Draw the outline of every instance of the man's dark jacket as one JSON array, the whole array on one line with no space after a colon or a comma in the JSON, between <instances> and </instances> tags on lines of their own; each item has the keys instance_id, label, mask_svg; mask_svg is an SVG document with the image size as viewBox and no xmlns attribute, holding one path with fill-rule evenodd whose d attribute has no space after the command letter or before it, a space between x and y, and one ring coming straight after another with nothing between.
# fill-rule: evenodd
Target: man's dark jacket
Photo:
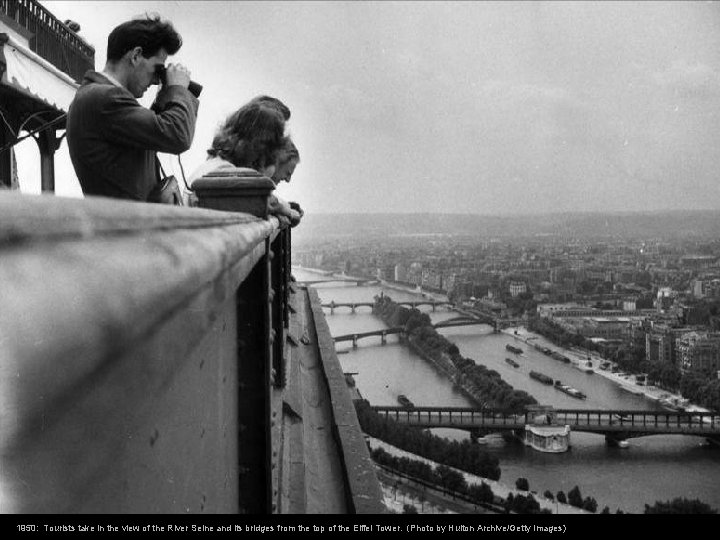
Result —
<instances>
[{"instance_id":1,"label":"man's dark jacket","mask_svg":"<svg viewBox=\"0 0 720 540\"><path fill-rule=\"evenodd\" d=\"M189 148L193 139L199 101L186 89L180 86L163 87L151 109L141 106L129 91L113 84L100 73L88 71L69 108L66 131L70 156L84 194L145 201L157 181L156 152L180 154Z\"/></svg>"}]
</instances>

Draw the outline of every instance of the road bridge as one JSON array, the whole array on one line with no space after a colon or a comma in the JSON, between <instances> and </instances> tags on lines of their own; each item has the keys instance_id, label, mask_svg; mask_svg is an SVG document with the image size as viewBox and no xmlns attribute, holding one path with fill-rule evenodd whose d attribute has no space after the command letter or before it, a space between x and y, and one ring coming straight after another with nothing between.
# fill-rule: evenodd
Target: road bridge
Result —
<instances>
[{"instance_id":1,"label":"road bridge","mask_svg":"<svg viewBox=\"0 0 720 540\"><path fill-rule=\"evenodd\" d=\"M550 409L555 425L569 425L572 431L590 432L604 435L609 442L624 440L630 438L664 434L673 434L703 436L720 444L720 416L716 413L667 412L627 410L606 410ZM526 424L532 423L535 412L513 414L498 410L455 407L420 407L408 408L396 406L373 406L372 409L385 418L390 418L401 424L423 428L454 428L467 430L476 433L485 433L523 430Z\"/></svg>"},{"instance_id":2,"label":"road bridge","mask_svg":"<svg viewBox=\"0 0 720 540\"><path fill-rule=\"evenodd\" d=\"M474 317L460 316L433 324L434 329L460 326L477 325L482 324L495 326L496 320L489 317Z\"/></svg>"},{"instance_id":3,"label":"road bridge","mask_svg":"<svg viewBox=\"0 0 720 540\"><path fill-rule=\"evenodd\" d=\"M352 341L353 347L357 347L357 341L363 338L375 336L381 336L381 344L385 344L387 335L401 334L405 334L405 327L394 327L383 329L342 335L334 338L335 343L348 341ZM431 326L435 328L441 328L472 325L483 324L489 324L479 319L463 317L459 317L437 323Z\"/></svg>"},{"instance_id":4,"label":"road bridge","mask_svg":"<svg viewBox=\"0 0 720 540\"><path fill-rule=\"evenodd\" d=\"M404 327L395 327L391 328L365 332L349 334L335 337L333 342L337 343L347 341L352 341L353 347L357 347L357 340L363 338L373 336L381 336L381 344L386 344L386 335L403 334L405 331Z\"/></svg>"},{"instance_id":5,"label":"road bridge","mask_svg":"<svg viewBox=\"0 0 720 540\"><path fill-rule=\"evenodd\" d=\"M346 307L350 308L352 313L355 313L356 309L360 307L368 307L372 308L375 304L374 302L340 302L331 301L331 302L322 304L322 308L329 308L332 315L334 312L335 308ZM435 311L436 307L445 306L453 307L453 303L449 302L426 300L421 301L405 301L395 302L396 304L413 308L416 308L422 306L431 306L433 311Z\"/></svg>"},{"instance_id":6,"label":"road bridge","mask_svg":"<svg viewBox=\"0 0 720 540\"><path fill-rule=\"evenodd\" d=\"M296 282L299 284L305 286L316 285L314 284L333 283L340 282L344 283L346 282L353 283L353 282L360 286L379 283L379 280L374 280L358 278L348 278L338 277L336 278L328 278L317 280L303 280Z\"/></svg>"}]
</instances>

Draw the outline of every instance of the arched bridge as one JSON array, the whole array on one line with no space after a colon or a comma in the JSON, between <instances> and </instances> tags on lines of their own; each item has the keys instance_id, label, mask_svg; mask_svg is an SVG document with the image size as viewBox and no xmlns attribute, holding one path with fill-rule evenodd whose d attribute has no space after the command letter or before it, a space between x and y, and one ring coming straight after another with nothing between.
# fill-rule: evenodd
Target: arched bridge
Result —
<instances>
[{"instance_id":1,"label":"arched bridge","mask_svg":"<svg viewBox=\"0 0 720 540\"><path fill-rule=\"evenodd\" d=\"M366 332L357 332L335 337L335 343L339 343L343 341L353 341L353 347L357 347L357 343L358 339L374 336L380 336L380 340L383 345L387 342L387 336L394 334L404 334L405 330L402 326L390 328L384 328L380 330L370 330ZM472 317L457 317L433 324L433 328L450 328L456 326L468 326L476 324L488 324L497 330L497 321L487 320L480 317L476 318ZM359 303L362 305L368 305L364 303ZM323 307L328 307L324 304Z\"/></svg>"},{"instance_id":2,"label":"arched bridge","mask_svg":"<svg viewBox=\"0 0 720 540\"><path fill-rule=\"evenodd\" d=\"M379 280L375 280L358 278L350 278L339 277L335 278L328 278L317 280L305 280L297 282L301 285L309 286L317 284L329 283L346 282L355 283L359 286L370 284L375 284L379 283Z\"/></svg>"},{"instance_id":3,"label":"arched bridge","mask_svg":"<svg viewBox=\"0 0 720 540\"><path fill-rule=\"evenodd\" d=\"M322 304L322 308L329 308L332 315L334 312L335 308L346 307L350 308L353 314L360 307L368 307L372 308L375 304L374 302L340 302L330 301L332 302ZM436 307L443 306L453 306L452 302L447 302L427 300L425 301L406 301L396 302L396 304L413 308L416 308L420 306L431 306L433 311L435 311Z\"/></svg>"},{"instance_id":4,"label":"arched bridge","mask_svg":"<svg viewBox=\"0 0 720 540\"><path fill-rule=\"evenodd\" d=\"M338 277L340 278L316 279L301 281L297 281L301 285L316 285L319 283L357 283L358 287L365 285L373 285L381 282L376 279L350 279L344 278Z\"/></svg>"},{"instance_id":5,"label":"arched bridge","mask_svg":"<svg viewBox=\"0 0 720 540\"><path fill-rule=\"evenodd\" d=\"M381 344L386 344L386 335L402 334L406 333L404 327L394 327L383 329L342 335L334 338L335 343L347 341L351 341L356 348L358 339L374 336L381 336ZM438 328L484 324L490 324L482 320L468 317L459 317L440 322L433 325L434 328Z\"/></svg>"},{"instance_id":6,"label":"arched bridge","mask_svg":"<svg viewBox=\"0 0 720 540\"><path fill-rule=\"evenodd\" d=\"M357 347L357 340L363 338L373 336L380 336L382 345L386 343L386 335L403 334L405 331L403 327L394 327L385 329L365 332L349 334L338 336L333 339L335 343L347 341L352 341L353 347Z\"/></svg>"},{"instance_id":7,"label":"arched bridge","mask_svg":"<svg viewBox=\"0 0 720 540\"><path fill-rule=\"evenodd\" d=\"M461 326L484 324L495 326L497 320L489 316L480 316L476 317L460 316L433 324L434 328L443 328Z\"/></svg>"},{"instance_id":8,"label":"arched bridge","mask_svg":"<svg viewBox=\"0 0 720 540\"><path fill-rule=\"evenodd\" d=\"M572 431L590 432L605 435L608 440L623 440L629 438L661 434L675 434L703 436L720 443L720 416L716 413L660 412L655 411L551 409L555 425L569 425ZM420 407L408 408L396 406L373 406L372 409L382 416L402 424L424 428L455 428L484 433L506 431L523 430L526 424L532 423L533 413L511 414L500 410L453 407Z\"/></svg>"}]
</instances>

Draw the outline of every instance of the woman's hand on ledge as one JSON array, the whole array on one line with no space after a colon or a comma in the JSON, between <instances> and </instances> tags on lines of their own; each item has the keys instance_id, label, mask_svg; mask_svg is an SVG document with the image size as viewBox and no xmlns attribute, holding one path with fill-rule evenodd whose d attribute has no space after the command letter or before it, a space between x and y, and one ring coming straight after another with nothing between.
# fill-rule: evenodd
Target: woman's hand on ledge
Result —
<instances>
[{"instance_id":1,"label":"woman's hand on ledge","mask_svg":"<svg viewBox=\"0 0 720 540\"><path fill-rule=\"evenodd\" d=\"M281 227L288 226L294 227L300 223L303 213L298 204L296 203L288 203L279 198L274 195L270 195L269 200L269 212L280 220ZM297 210L292 207L297 206Z\"/></svg>"}]
</instances>

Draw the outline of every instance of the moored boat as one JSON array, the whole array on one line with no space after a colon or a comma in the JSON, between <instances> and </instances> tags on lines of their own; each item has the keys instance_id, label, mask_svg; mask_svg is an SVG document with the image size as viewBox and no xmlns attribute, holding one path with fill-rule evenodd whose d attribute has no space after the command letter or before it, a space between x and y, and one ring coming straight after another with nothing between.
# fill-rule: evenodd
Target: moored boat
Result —
<instances>
[{"instance_id":1,"label":"moored boat","mask_svg":"<svg viewBox=\"0 0 720 540\"><path fill-rule=\"evenodd\" d=\"M407 398L407 396L400 394L402 395L398 395L397 399L400 404L404 407L409 408L414 408L414 404Z\"/></svg>"},{"instance_id":2,"label":"moored boat","mask_svg":"<svg viewBox=\"0 0 720 540\"><path fill-rule=\"evenodd\" d=\"M505 358L505 361L512 366L512 367L517 368L519 367L519 363L510 358Z\"/></svg>"},{"instance_id":3,"label":"moored boat","mask_svg":"<svg viewBox=\"0 0 720 540\"><path fill-rule=\"evenodd\" d=\"M549 354L553 359L557 360L562 361L565 363L569 363L571 362L570 358L567 357L556 351L551 351Z\"/></svg>"},{"instance_id":4,"label":"moored boat","mask_svg":"<svg viewBox=\"0 0 720 540\"><path fill-rule=\"evenodd\" d=\"M523 350L521 348L512 346L513 345L507 344L505 349L516 354L522 354L523 352Z\"/></svg>"},{"instance_id":5,"label":"moored boat","mask_svg":"<svg viewBox=\"0 0 720 540\"><path fill-rule=\"evenodd\" d=\"M668 397L663 399L658 402L667 410L678 412L684 412L686 407L689 403L689 400L680 398L672 397Z\"/></svg>"},{"instance_id":6,"label":"moored boat","mask_svg":"<svg viewBox=\"0 0 720 540\"><path fill-rule=\"evenodd\" d=\"M524 444L530 446L534 449L542 452L551 453L557 453L566 452L569 447L570 429L569 425L561 426L528 424L525 427L523 440Z\"/></svg>"},{"instance_id":7,"label":"moored boat","mask_svg":"<svg viewBox=\"0 0 720 540\"><path fill-rule=\"evenodd\" d=\"M558 390L578 399L585 399L588 397L584 393L579 390L564 384L560 380L555 380L554 387Z\"/></svg>"},{"instance_id":8,"label":"moored boat","mask_svg":"<svg viewBox=\"0 0 720 540\"><path fill-rule=\"evenodd\" d=\"M553 379L550 377L542 373L535 371L530 371L529 374L530 377L544 384L551 385L553 384Z\"/></svg>"}]
</instances>

